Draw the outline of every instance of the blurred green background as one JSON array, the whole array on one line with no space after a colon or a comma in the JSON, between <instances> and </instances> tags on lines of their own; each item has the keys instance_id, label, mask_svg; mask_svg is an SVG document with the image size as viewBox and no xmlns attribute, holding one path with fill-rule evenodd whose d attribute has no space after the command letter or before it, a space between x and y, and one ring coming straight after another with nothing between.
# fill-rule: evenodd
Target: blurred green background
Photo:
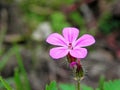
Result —
<instances>
[{"instance_id":1,"label":"blurred green background","mask_svg":"<svg viewBox=\"0 0 120 90\"><path fill-rule=\"evenodd\" d=\"M62 29L65 27L77 27L80 31L80 36L86 33L92 34L96 38L96 42L92 47L88 47L89 53L86 59L82 60L82 64L85 70L85 76L81 83L88 85L92 87L97 87L100 76L104 76L106 80L112 80L120 78L120 24L120 1L118 0L60 0L4 0L0 0L0 75L16 90L44 90L46 84L53 80L55 80L60 83L73 83L75 82L73 78L72 72L69 68L65 59L57 60L52 60L49 55L49 50L51 46L45 42L46 37L53 32L61 33ZM1 83L0 84L0 90L6 90Z\"/></svg>"}]
</instances>

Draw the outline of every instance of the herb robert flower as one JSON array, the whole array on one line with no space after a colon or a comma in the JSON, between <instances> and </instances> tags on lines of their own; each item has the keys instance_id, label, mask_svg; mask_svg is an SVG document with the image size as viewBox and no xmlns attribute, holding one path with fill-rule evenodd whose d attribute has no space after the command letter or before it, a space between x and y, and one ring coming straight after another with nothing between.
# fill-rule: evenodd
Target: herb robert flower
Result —
<instances>
[{"instance_id":1,"label":"herb robert flower","mask_svg":"<svg viewBox=\"0 0 120 90\"><path fill-rule=\"evenodd\" d=\"M89 46L95 43L95 40L93 36L88 34L85 34L83 35L79 38L78 39L79 31L77 28L71 27L67 27L63 29L62 34L63 35L61 35L57 33L50 34L46 40L46 42L55 46L58 46L51 49L50 50L50 55L53 59L57 59L62 58L68 55L69 55L75 58L85 58L87 54L87 49L83 47Z\"/></svg>"}]
</instances>

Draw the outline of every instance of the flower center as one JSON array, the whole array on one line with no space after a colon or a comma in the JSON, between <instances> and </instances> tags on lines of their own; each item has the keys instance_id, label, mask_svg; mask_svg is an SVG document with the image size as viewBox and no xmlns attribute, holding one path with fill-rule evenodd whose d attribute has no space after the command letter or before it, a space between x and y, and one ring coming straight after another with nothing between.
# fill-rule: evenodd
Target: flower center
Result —
<instances>
[{"instance_id":1,"label":"flower center","mask_svg":"<svg viewBox=\"0 0 120 90\"><path fill-rule=\"evenodd\" d=\"M72 50L73 49L72 44L73 43L69 43L68 48L68 49Z\"/></svg>"}]
</instances>

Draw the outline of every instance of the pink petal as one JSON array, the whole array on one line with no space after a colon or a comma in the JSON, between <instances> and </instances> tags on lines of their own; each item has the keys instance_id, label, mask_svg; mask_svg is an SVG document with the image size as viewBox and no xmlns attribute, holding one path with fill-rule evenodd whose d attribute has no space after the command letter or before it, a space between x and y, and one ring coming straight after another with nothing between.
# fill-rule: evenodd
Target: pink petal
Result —
<instances>
[{"instance_id":1,"label":"pink petal","mask_svg":"<svg viewBox=\"0 0 120 90\"><path fill-rule=\"evenodd\" d=\"M72 56L76 58L85 58L87 54L87 49L83 48L74 48L74 49L70 51L71 56Z\"/></svg>"},{"instance_id":2,"label":"pink petal","mask_svg":"<svg viewBox=\"0 0 120 90\"><path fill-rule=\"evenodd\" d=\"M63 34L64 38L69 42L67 43L72 43L77 39L79 32L80 31L76 28L67 27L69 28L64 28L63 30Z\"/></svg>"},{"instance_id":3,"label":"pink petal","mask_svg":"<svg viewBox=\"0 0 120 90\"><path fill-rule=\"evenodd\" d=\"M52 48L50 51L50 55L52 58L57 59L62 58L68 54L68 51L66 47L55 47L57 48Z\"/></svg>"},{"instance_id":4,"label":"pink petal","mask_svg":"<svg viewBox=\"0 0 120 90\"><path fill-rule=\"evenodd\" d=\"M54 34L49 35L46 41L50 44L60 46L66 46L67 44L66 45L65 40L60 34L56 33L52 33Z\"/></svg>"},{"instance_id":5,"label":"pink petal","mask_svg":"<svg viewBox=\"0 0 120 90\"><path fill-rule=\"evenodd\" d=\"M95 43L95 40L93 36L88 34L85 34L82 36L76 41L75 46L78 47L76 46L82 47L89 46Z\"/></svg>"}]
</instances>

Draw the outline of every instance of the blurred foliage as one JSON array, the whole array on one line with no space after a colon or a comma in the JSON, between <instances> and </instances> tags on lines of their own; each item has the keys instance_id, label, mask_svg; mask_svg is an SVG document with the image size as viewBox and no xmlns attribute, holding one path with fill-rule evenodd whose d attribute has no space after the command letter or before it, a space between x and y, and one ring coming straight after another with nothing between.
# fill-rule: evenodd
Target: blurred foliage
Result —
<instances>
[{"instance_id":1,"label":"blurred foliage","mask_svg":"<svg viewBox=\"0 0 120 90\"><path fill-rule=\"evenodd\" d=\"M103 89L104 87L104 90L118 90L120 87L120 80L116 80L112 81L110 80L109 82L105 82L104 85Z\"/></svg>"},{"instance_id":2,"label":"blurred foliage","mask_svg":"<svg viewBox=\"0 0 120 90\"><path fill-rule=\"evenodd\" d=\"M7 51L12 54L14 54L10 52L13 51L14 51L14 53L17 59L18 65L19 66L15 69L14 76L11 80L10 78L11 81L10 82L6 82L9 80L3 79L1 76L0 78L1 83L0 83L0 87L3 88L1 85L1 84L2 83L4 87L8 90L13 90L12 87L7 83L13 82L15 83L15 87L16 89L14 90L31 90L31 88L29 84L28 78L23 64L22 62L22 58L19 52L20 51L20 47L15 45L12 49L9 50L11 51ZM120 80L113 80L113 81L111 80L107 82L106 83L104 77L101 77L100 79L98 88L95 89L98 90L118 90L119 87L120 89ZM75 90L75 86L70 84L65 84L61 83L63 84L60 84L56 85L58 84L54 81L52 82L48 85L46 85L46 90L58 90L58 88L61 90ZM81 85L82 90L94 90L92 87L84 85ZM0 63L1 65L1 61ZM5 62L4 64L6 64Z\"/></svg>"},{"instance_id":3,"label":"blurred foliage","mask_svg":"<svg viewBox=\"0 0 120 90\"><path fill-rule=\"evenodd\" d=\"M92 87L84 85L82 85L82 90L94 90Z\"/></svg>"},{"instance_id":4,"label":"blurred foliage","mask_svg":"<svg viewBox=\"0 0 120 90\"><path fill-rule=\"evenodd\" d=\"M57 85L55 81L53 81L48 85L46 85L46 89L44 90L58 90L57 87Z\"/></svg>"},{"instance_id":5,"label":"blurred foliage","mask_svg":"<svg viewBox=\"0 0 120 90\"><path fill-rule=\"evenodd\" d=\"M4 86L7 90L13 90L9 84L0 76L0 80Z\"/></svg>"},{"instance_id":6,"label":"blurred foliage","mask_svg":"<svg viewBox=\"0 0 120 90\"><path fill-rule=\"evenodd\" d=\"M87 86L87 85L83 85L82 83L81 88L82 90L119 90L120 87L120 80L113 80L113 81L104 82L104 78L103 77L100 79L100 82L99 82L99 87L95 89L92 88L93 87ZM70 84L59 84L58 88L57 85L55 81L52 81L49 85L46 85L46 90L75 90L75 86L74 85L70 85ZM58 89L59 88L59 89Z\"/></svg>"},{"instance_id":7,"label":"blurred foliage","mask_svg":"<svg viewBox=\"0 0 120 90\"><path fill-rule=\"evenodd\" d=\"M75 90L75 86L71 84L59 84L59 86L60 90Z\"/></svg>"},{"instance_id":8,"label":"blurred foliage","mask_svg":"<svg viewBox=\"0 0 120 90\"><path fill-rule=\"evenodd\" d=\"M105 90L102 88L104 88L104 84L105 80L104 76L101 76L99 82L98 88L101 90Z\"/></svg>"},{"instance_id":9,"label":"blurred foliage","mask_svg":"<svg viewBox=\"0 0 120 90\"><path fill-rule=\"evenodd\" d=\"M86 29L84 17L82 17L80 13L78 11L74 11L67 15L66 15L61 11L60 10L62 7L63 6L65 7L66 6L74 3L76 1L72 0L66 0L61 2L60 0L51 0L48 2L44 0L24 0L26 1L21 1L20 5L22 10L21 11L23 12L24 16L24 20L27 24L30 30L34 30L38 25L44 21L50 21L51 23L52 28L54 32L56 32L60 33L63 28L65 27L72 26L80 28L81 32L80 34L82 35L83 34L87 32L88 34L88 31ZM68 19L69 17L70 21L69 23Z\"/></svg>"},{"instance_id":10,"label":"blurred foliage","mask_svg":"<svg viewBox=\"0 0 120 90\"><path fill-rule=\"evenodd\" d=\"M15 44L14 49L17 60L18 64L18 67L20 71L20 73L18 73L17 69L14 76L15 78L16 83L17 87L20 83L21 86L18 87L26 86L22 88L24 90L31 90L30 83L29 83L27 74L22 61L22 58L19 52L20 50L19 46L16 46ZM20 75L24 78L21 78L25 81L22 83L19 81L21 80ZM20 89L20 90L21 90L21 89Z\"/></svg>"},{"instance_id":11,"label":"blurred foliage","mask_svg":"<svg viewBox=\"0 0 120 90\"><path fill-rule=\"evenodd\" d=\"M54 31L60 33L63 28L66 27L71 26L66 20L66 18L64 14L60 12L56 12L52 14L51 17L51 21L52 27Z\"/></svg>"},{"instance_id":12,"label":"blurred foliage","mask_svg":"<svg viewBox=\"0 0 120 90\"><path fill-rule=\"evenodd\" d=\"M15 53L13 48L12 48L6 52L5 55L2 56L0 62L0 72L1 72L8 62L9 58Z\"/></svg>"},{"instance_id":13,"label":"blurred foliage","mask_svg":"<svg viewBox=\"0 0 120 90\"><path fill-rule=\"evenodd\" d=\"M74 23L75 26L76 24L79 28L84 29L85 27L85 20L84 19L79 12L75 11L71 13L70 12L69 18L71 19L72 23Z\"/></svg>"},{"instance_id":14,"label":"blurred foliage","mask_svg":"<svg viewBox=\"0 0 120 90\"><path fill-rule=\"evenodd\" d=\"M50 1L42 0L22 0L21 3L22 8L23 6L23 10L27 11L25 10L30 11L32 10L32 7L31 6L33 5L45 7L50 7L55 9L59 9L64 3L66 5L71 4L75 1L73 0L65 0L61 2L61 0L48 0Z\"/></svg>"},{"instance_id":15,"label":"blurred foliage","mask_svg":"<svg viewBox=\"0 0 120 90\"><path fill-rule=\"evenodd\" d=\"M23 86L21 79L20 72L19 74L19 69L17 67L15 70L14 76L14 80L16 85L16 89L18 90L22 90L23 89L22 85Z\"/></svg>"},{"instance_id":16,"label":"blurred foliage","mask_svg":"<svg viewBox=\"0 0 120 90\"><path fill-rule=\"evenodd\" d=\"M77 11L72 11L74 12L71 12L68 16L70 20L73 25L74 26L79 28L80 30L80 35L86 34L84 33L90 33L90 30L89 32L87 31L87 27L85 26L86 24L83 16Z\"/></svg>"},{"instance_id":17,"label":"blurred foliage","mask_svg":"<svg viewBox=\"0 0 120 90\"><path fill-rule=\"evenodd\" d=\"M20 51L20 47L15 45L15 46L8 51L8 54L5 54L8 56L4 56L2 60L1 62L0 60L0 67L1 65L0 69L2 70L4 66L5 68L6 63L7 65L8 58L12 57L11 56L11 55L15 55L17 59L18 65L19 66L15 69L14 76L12 79L16 86L16 89L14 90L31 90L30 84L29 83L27 74L22 61L22 58L19 52ZM6 86L7 90L13 90L3 78L2 80L2 76L0 79L4 86L5 88Z\"/></svg>"},{"instance_id":18,"label":"blurred foliage","mask_svg":"<svg viewBox=\"0 0 120 90\"><path fill-rule=\"evenodd\" d=\"M65 0L61 2L61 0L50 0L48 1L44 0L24 0L20 2L21 11L23 12L24 16L24 21L27 22L27 23L31 30L33 30L40 22L49 20L51 15L53 15L56 10L60 9L62 5L68 5L73 3L75 1L73 0ZM53 29L55 28L56 30L55 26L57 25L55 25L54 24ZM63 27L62 25L58 27L58 30L61 26ZM65 26L67 25L62 24ZM56 17L54 18L58 19ZM59 20L55 20L57 21ZM58 17L59 19L59 16ZM60 18L61 20L61 17ZM52 19L53 21L53 18Z\"/></svg>"},{"instance_id":19,"label":"blurred foliage","mask_svg":"<svg viewBox=\"0 0 120 90\"><path fill-rule=\"evenodd\" d=\"M56 85L58 84L54 81L52 81L52 83L51 81L49 85L46 85L46 89L45 90L75 90L75 86L71 84L59 84L59 86ZM58 89L58 88L59 88L60 89Z\"/></svg>"},{"instance_id":20,"label":"blurred foliage","mask_svg":"<svg viewBox=\"0 0 120 90\"><path fill-rule=\"evenodd\" d=\"M6 30L1 30L0 33L0 56L3 54L3 50L2 46L6 32Z\"/></svg>"},{"instance_id":21,"label":"blurred foliage","mask_svg":"<svg viewBox=\"0 0 120 90\"><path fill-rule=\"evenodd\" d=\"M99 27L102 33L104 34L108 34L119 28L120 28L120 20L118 19L113 18L112 14L108 12L109 13L104 13L99 20L99 24L98 22L99 26Z\"/></svg>"}]
</instances>

